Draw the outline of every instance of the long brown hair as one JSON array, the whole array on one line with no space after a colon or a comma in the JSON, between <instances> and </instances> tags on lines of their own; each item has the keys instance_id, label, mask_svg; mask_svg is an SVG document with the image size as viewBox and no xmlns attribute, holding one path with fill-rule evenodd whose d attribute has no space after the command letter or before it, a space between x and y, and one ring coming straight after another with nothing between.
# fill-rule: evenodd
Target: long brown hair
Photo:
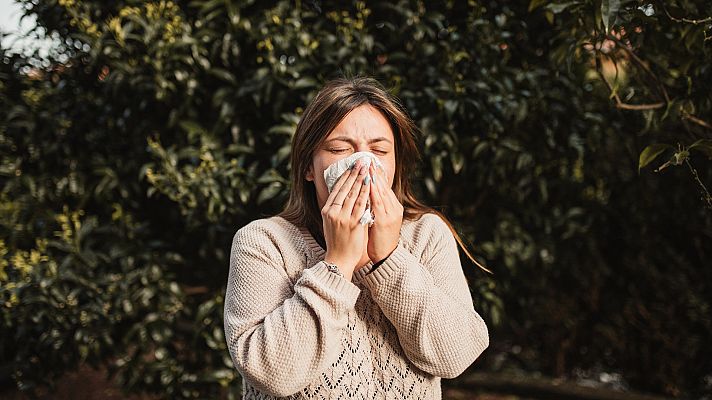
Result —
<instances>
[{"instance_id":1,"label":"long brown hair","mask_svg":"<svg viewBox=\"0 0 712 400\"><path fill-rule=\"evenodd\" d=\"M316 150L333 130L349 112L361 105L368 104L380 111L389 122L394 135L396 165L393 190L404 209L403 219L416 220L426 213L433 213L439 216L448 226L454 237L469 259L483 270L492 273L474 259L450 221L440 212L421 203L412 193L410 178L421 159L417 144L418 129L396 97L389 94L376 79L364 77L334 79L326 83L306 108L298 124L292 140L291 161L291 189L289 199L283 210L278 215L298 226L306 227L319 243L324 243L321 214L318 204L314 183L305 179L306 174Z\"/></svg>"}]
</instances>

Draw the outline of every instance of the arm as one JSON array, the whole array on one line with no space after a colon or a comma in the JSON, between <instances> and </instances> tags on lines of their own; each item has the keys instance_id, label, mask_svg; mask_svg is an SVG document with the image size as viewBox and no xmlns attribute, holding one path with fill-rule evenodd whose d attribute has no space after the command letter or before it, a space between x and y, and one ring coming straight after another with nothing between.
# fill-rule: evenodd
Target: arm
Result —
<instances>
[{"instance_id":1,"label":"arm","mask_svg":"<svg viewBox=\"0 0 712 400\"><path fill-rule=\"evenodd\" d=\"M365 275L363 281L386 316L394 326L406 355L418 368L433 375L451 379L461 374L489 345L488 328L475 309L460 262L456 241L444 222L437 217L439 222L432 227L426 251L428 258L423 264L400 243L378 268Z\"/></svg>"},{"instance_id":2,"label":"arm","mask_svg":"<svg viewBox=\"0 0 712 400\"><path fill-rule=\"evenodd\" d=\"M329 271L321 261L304 271L293 287L282 267L282 256L268 233L249 224L235 234L231 248L230 267L224 307L224 325L229 352L235 366L246 380L258 389L272 396L282 397L290 395L305 387L339 356L341 330L347 325L347 313L354 308L360 289L349 281Z\"/></svg>"}]
</instances>

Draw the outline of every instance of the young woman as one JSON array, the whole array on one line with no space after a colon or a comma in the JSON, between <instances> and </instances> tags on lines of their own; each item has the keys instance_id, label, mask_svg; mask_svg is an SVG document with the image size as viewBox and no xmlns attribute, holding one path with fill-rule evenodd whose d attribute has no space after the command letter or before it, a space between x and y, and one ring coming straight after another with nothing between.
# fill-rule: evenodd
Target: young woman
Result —
<instances>
[{"instance_id":1,"label":"young woman","mask_svg":"<svg viewBox=\"0 0 712 400\"><path fill-rule=\"evenodd\" d=\"M476 360L489 344L487 325L475 310L456 246L462 241L444 216L415 200L409 180L419 160L414 125L397 101L372 79L358 78L329 81L304 111L293 138L291 160L291 194L285 209L277 216L255 220L237 231L233 238L224 313L226 339L233 362L243 379L243 398L250 399L275 398L441 399L441 378L455 378ZM342 174L329 192L323 172L334 163L358 151L371 152L384 168L360 168L359 164ZM375 218L372 225L358 223L368 204Z\"/></svg>"}]
</instances>

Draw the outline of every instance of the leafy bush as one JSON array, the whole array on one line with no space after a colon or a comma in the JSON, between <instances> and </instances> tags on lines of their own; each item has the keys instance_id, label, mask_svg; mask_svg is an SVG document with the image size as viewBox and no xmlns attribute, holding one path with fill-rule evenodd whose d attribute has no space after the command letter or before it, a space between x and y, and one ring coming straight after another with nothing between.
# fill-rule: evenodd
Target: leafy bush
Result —
<instances>
[{"instance_id":1,"label":"leafy bush","mask_svg":"<svg viewBox=\"0 0 712 400\"><path fill-rule=\"evenodd\" d=\"M375 75L401 99L422 132L423 167L414 177L424 200L449 214L494 275L467 268L477 306L491 323L493 344L480 367L573 377L603 371L619 373L630 387L664 394L694 396L708 391L712 367L709 260L712 219L704 192L711 179L708 157L710 57L709 3L702 1L655 2L592 0L514 4L498 2L316 2L193 1L113 2L64 0L40 2L23 1L28 13L36 13L41 26L62 40L49 68L39 68L37 57L3 53L0 68L0 146L4 155L0 255L2 333L0 370L29 392L84 364L109 366L126 390L153 393L173 398L238 397L240 382L227 353L222 332L222 305L232 233L250 220L277 212L287 197L289 141L304 106L324 81L337 75ZM663 162L652 155L668 157L683 168L667 168L654 175L645 165Z\"/></svg>"}]
</instances>

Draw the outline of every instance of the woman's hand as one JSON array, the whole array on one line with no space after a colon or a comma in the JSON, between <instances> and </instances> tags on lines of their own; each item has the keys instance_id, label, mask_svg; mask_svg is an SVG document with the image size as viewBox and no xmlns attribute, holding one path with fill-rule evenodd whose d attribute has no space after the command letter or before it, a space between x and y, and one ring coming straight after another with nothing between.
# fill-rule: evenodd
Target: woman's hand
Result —
<instances>
[{"instance_id":1,"label":"woman's hand","mask_svg":"<svg viewBox=\"0 0 712 400\"><path fill-rule=\"evenodd\" d=\"M363 254L368 239L368 226L359 224L359 220L365 211L371 188L371 184L364 184L367 168L363 167L360 159L349 173L342 174L335 184L321 211L324 235L327 247L325 261L336 264L347 279L351 279L352 274Z\"/></svg>"},{"instance_id":2,"label":"woman's hand","mask_svg":"<svg viewBox=\"0 0 712 400\"><path fill-rule=\"evenodd\" d=\"M375 263L389 256L393 250L397 247L399 240L404 208L398 200L395 194L391 188L386 185L388 181L384 171L377 167L372 163L370 171L371 176L375 176L375 182L369 186L372 186L370 195L371 207L375 218L373 226L369 229L369 233L367 247L368 255L372 262Z\"/></svg>"}]
</instances>

